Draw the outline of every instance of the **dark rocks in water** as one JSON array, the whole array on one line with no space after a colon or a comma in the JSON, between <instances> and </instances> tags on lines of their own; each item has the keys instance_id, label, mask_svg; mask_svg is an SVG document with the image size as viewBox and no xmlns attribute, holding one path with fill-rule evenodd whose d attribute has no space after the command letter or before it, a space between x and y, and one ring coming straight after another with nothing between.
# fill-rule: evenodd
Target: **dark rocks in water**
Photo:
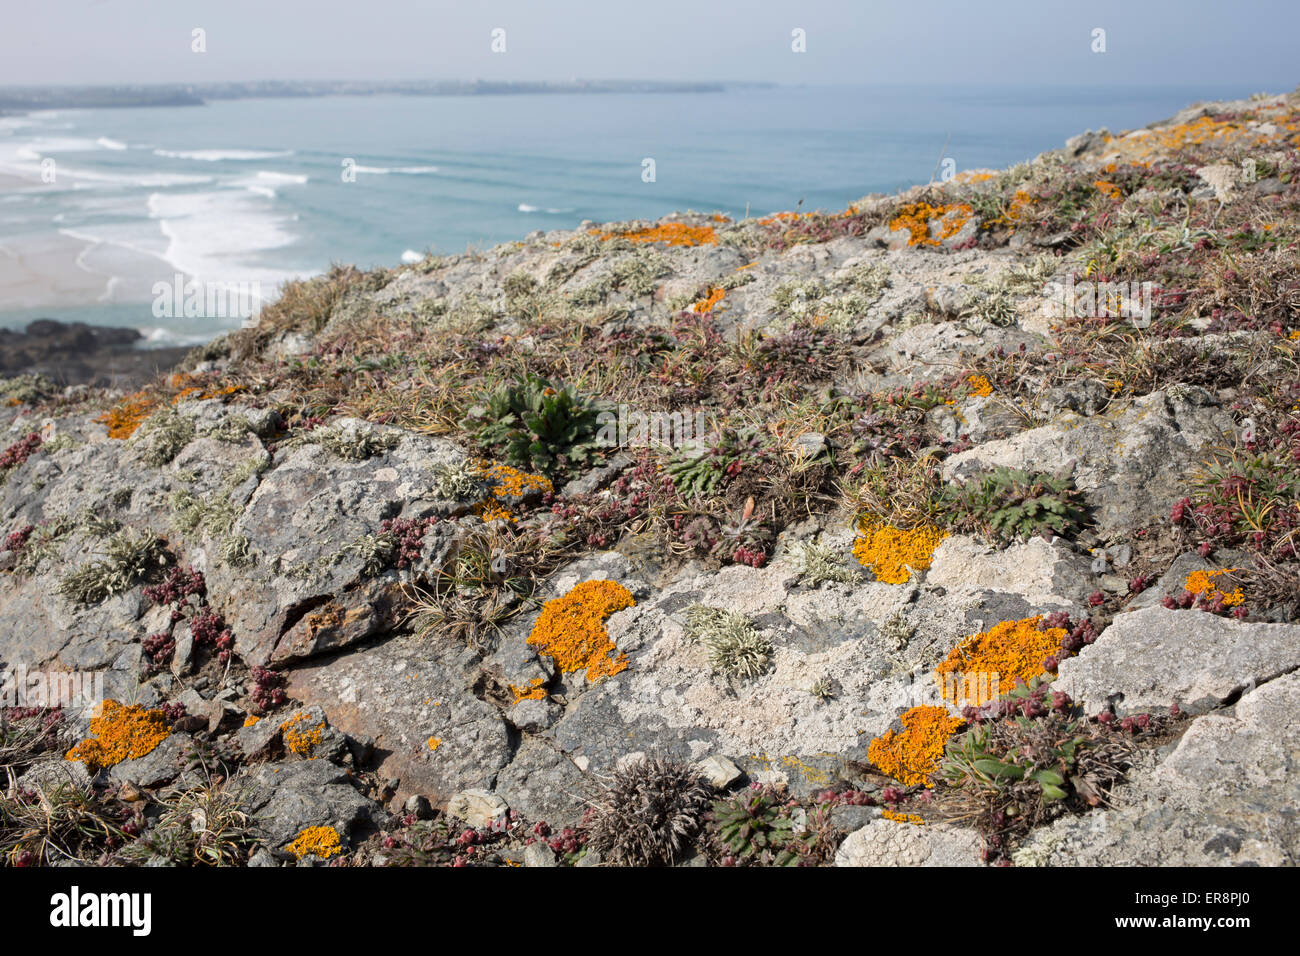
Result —
<instances>
[{"instance_id":1,"label":"dark rocks in water","mask_svg":"<svg viewBox=\"0 0 1300 956\"><path fill-rule=\"evenodd\" d=\"M123 388L135 386L174 366L189 350L185 347L142 349L138 347L144 336L136 329L98 326L44 318L30 322L24 330L0 329L0 376L11 376L26 372L42 374L60 385L86 385Z\"/></svg>"}]
</instances>

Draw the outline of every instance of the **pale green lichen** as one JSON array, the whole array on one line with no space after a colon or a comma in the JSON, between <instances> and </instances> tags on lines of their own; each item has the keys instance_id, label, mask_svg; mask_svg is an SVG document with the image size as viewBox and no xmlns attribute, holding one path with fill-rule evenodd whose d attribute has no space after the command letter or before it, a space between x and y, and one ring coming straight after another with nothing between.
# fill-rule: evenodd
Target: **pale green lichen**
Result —
<instances>
[{"instance_id":1,"label":"pale green lichen","mask_svg":"<svg viewBox=\"0 0 1300 956\"><path fill-rule=\"evenodd\" d=\"M141 581L164 561L163 541L153 531L129 529L121 530L106 541L102 557L87 563L64 576L57 585L57 592L79 603L92 604L125 591Z\"/></svg>"},{"instance_id":2,"label":"pale green lichen","mask_svg":"<svg viewBox=\"0 0 1300 956\"><path fill-rule=\"evenodd\" d=\"M771 641L757 630L746 616L737 612L699 605L695 605L687 611L686 637L690 641L699 643L705 648L711 669L716 673L738 678L750 678L759 676L767 670L771 663L773 648Z\"/></svg>"}]
</instances>

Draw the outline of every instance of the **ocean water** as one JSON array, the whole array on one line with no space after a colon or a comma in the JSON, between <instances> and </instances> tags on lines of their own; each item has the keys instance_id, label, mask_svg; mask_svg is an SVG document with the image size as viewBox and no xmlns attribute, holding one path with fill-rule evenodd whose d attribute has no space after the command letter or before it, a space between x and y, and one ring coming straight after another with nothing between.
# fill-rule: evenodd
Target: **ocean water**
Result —
<instances>
[{"instance_id":1,"label":"ocean water","mask_svg":"<svg viewBox=\"0 0 1300 956\"><path fill-rule=\"evenodd\" d=\"M266 299L284 279L318 273L337 261L372 267L521 238L535 229L572 228L582 221L657 217L675 210L719 211L734 217L796 208L838 210L869 192L889 192L931 179L944 156L963 169L1006 166L1055 147L1085 128L1131 129L1168 116L1194 101L1248 96L1254 90L1209 82L1199 88L741 87L718 93L413 97L396 96L224 101L201 107L63 110L0 119L0 172L39 178L44 160L55 160L56 182L0 193L0 245L9 252L59 246L80 250L68 267L81 270L81 282L27 291L22 307L0 299L0 325L16 326L39 316L136 326L158 344L202 340L241 323L237 319L154 315L152 286L175 278L254 285ZM655 162L655 182L641 178L645 158ZM344 181L347 163L355 170L355 182Z\"/></svg>"}]
</instances>

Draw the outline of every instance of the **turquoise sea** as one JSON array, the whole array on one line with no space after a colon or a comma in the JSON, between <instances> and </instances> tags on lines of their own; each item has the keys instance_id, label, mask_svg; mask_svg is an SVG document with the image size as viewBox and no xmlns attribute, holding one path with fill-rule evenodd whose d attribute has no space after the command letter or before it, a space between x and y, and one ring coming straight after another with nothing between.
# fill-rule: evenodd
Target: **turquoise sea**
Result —
<instances>
[{"instance_id":1,"label":"turquoise sea","mask_svg":"<svg viewBox=\"0 0 1300 956\"><path fill-rule=\"evenodd\" d=\"M18 305L0 300L0 325L17 326L38 315L141 327L159 344L208 338L238 320L160 319L152 314L148 288L177 274L209 282L255 282L268 291L287 278L320 272L332 262L384 265L521 238L532 230L574 227L583 220L654 218L675 210L720 211L734 217L795 208L838 210L869 192L889 192L929 180L945 156L960 169L1006 166L1054 147L1086 128L1130 129L1167 116L1195 101L1248 96L1256 90L1211 81L1198 88L736 87L720 93L403 97L399 96L219 101L202 107L54 111L0 119L0 172L36 180L53 159L56 181L0 193L0 251L44 248L60 238L77 250L74 266L96 277L86 291ZM642 181L643 159L654 159L655 182Z\"/></svg>"}]
</instances>

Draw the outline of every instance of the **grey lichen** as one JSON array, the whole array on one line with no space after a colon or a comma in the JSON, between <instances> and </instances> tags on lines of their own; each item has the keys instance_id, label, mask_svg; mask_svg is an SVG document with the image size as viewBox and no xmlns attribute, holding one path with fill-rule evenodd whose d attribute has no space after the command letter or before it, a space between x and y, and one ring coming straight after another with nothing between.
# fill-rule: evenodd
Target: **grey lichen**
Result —
<instances>
[{"instance_id":1,"label":"grey lichen","mask_svg":"<svg viewBox=\"0 0 1300 956\"><path fill-rule=\"evenodd\" d=\"M757 630L746 616L738 612L698 605L687 610L686 639L699 643L705 648L711 669L716 673L738 678L751 678L759 676L769 668L773 651L772 642Z\"/></svg>"},{"instance_id":2,"label":"grey lichen","mask_svg":"<svg viewBox=\"0 0 1300 956\"><path fill-rule=\"evenodd\" d=\"M860 576L856 571L845 565L840 555L835 549L821 543L819 539L798 542L793 548L791 558L804 583L815 588L825 582L839 582L846 583L857 580Z\"/></svg>"},{"instance_id":3,"label":"grey lichen","mask_svg":"<svg viewBox=\"0 0 1300 956\"><path fill-rule=\"evenodd\" d=\"M108 539L104 547L103 556L85 564L64 576L57 585L57 592L78 603L93 604L125 591L146 578L149 573L164 564L163 541L152 531L127 528L120 531Z\"/></svg>"}]
</instances>

